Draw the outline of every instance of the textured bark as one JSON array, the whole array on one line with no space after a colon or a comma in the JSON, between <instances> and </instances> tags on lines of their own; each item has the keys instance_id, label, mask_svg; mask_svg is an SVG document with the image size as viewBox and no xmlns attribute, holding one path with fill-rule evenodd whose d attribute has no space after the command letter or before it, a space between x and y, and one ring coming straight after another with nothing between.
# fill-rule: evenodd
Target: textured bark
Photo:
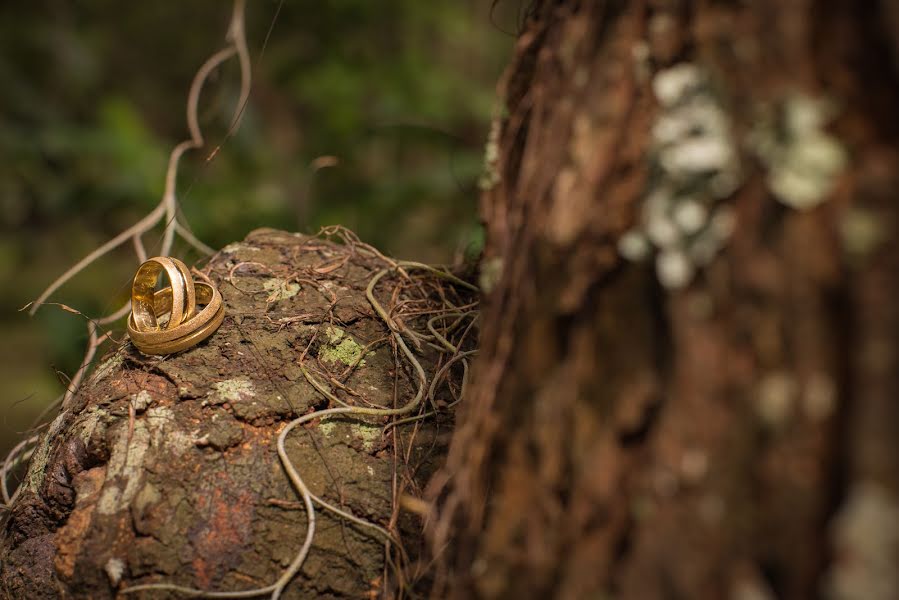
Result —
<instances>
[{"instance_id":1,"label":"textured bark","mask_svg":"<svg viewBox=\"0 0 899 600\"><path fill-rule=\"evenodd\" d=\"M506 101L481 207L488 231L483 280L496 282L481 306L484 326L470 397L460 412L439 497L443 517L434 525L435 548L450 540L439 593L456 597L635 598L899 598L899 324L899 202L897 14L894 3L812 2L536 1L500 90ZM728 118L741 165L737 189L717 202L733 210L736 226L722 251L681 290L662 286L652 263L623 260L618 240L639 222L649 192L658 181L651 130L663 111L652 90L658 73L684 61L699 66ZM831 98L840 108L825 130L838 138L850 158L818 205L797 211L777 199L768 182L773 163L758 159L749 142L766 114L797 94Z\"/></svg>"},{"instance_id":2,"label":"textured bark","mask_svg":"<svg viewBox=\"0 0 899 600\"><path fill-rule=\"evenodd\" d=\"M298 551L306 530L306 514L284 474L276 453L275 438L287 420L328 403L301 374L301 361L323 381L329 375L340 381L360 351L365 358L342 383L374 405L389 407L406 402L416 391L417 376L401 362L398 369L388 331L365 298L365 286L384 263L325 240L261 229L214 256L206 270L223 292L227 314L219 331L200 347L162 359L142 355L126 343L103 361L75 399L51 424L33 457L24 486L2 533L0 587L8 598L112 598L120 590L139 583L165 582L211 590L241 590L273 583ZM398 427L397 437L382 435L383 419L334 419L297 430L287 441L288 453L312 490L362 517L385 526L395 521L410 554L416 556L421 524L408 513L398 513L397 494L418 495L417 485L431 475L444 444L436 433L449 417ZM284 597L358 597L392 592L384 580L396 581L385 569L385 540L320 510L313 550ZM389 275L375 292L386 307L409 296L396 290L397 279ZM424 351L420 362L430 374L434 370L435 354ZM168 591L147 591L126 597L177 597ZM427 275L410 294L430 290ZM327 383L345 402L355 399Z\"/></svg>"}]
</instances>

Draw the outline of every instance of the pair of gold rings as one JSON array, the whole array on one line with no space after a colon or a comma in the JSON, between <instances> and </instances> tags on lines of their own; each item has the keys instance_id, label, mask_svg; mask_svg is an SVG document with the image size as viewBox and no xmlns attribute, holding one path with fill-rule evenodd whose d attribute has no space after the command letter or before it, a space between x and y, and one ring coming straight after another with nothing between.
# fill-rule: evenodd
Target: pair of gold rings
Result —
<instances>
[{"instance_id":1,"label":"pair of gold rings","mask_svg":"<svg viewBox=\"0 0 899 600\"><path fill-rule=\"evenodd\" d=\"M154 257L143 263L138 269L133 280L131 301L132 311L127 324L128 335L136 347L145 354L160 355L176 353L194 346L212 335L222 323L224 316L224 306L220 292L210 283L195 281L183 261L169 257ZM163 273L167 276L170 286L157 291L156 288Z\"/></svg>"}]
</instances>

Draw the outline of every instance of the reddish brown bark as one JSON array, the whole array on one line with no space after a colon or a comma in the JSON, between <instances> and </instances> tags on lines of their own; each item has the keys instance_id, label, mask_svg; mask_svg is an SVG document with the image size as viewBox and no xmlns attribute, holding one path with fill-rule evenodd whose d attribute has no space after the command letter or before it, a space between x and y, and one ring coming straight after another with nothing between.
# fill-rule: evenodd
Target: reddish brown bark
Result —
<instances>
[{"instance_id":1,"label":"reddish brown bark","mask_svg":"<svg viewBox=\"0 0 899 600\"><path fill-rule=\"evenodd\" d=\"M536 1L501 88L506 110L499 124L498 158L481 205L488 232L484 275L500 273L484 304L481 355L451 448L446 477L433 484L443 513L432 531L437 548L449 540L437 593L459 597L652 598L804 597L898 597L899 528L899 304L899 206L897 14L889 3L823 2L586 2ZM663 111L651 88L659 72L686 61L707 73L730 126L741 167L737 188L717 202L732 209L736 227L718 256L681 290L662 286L651 264L622 260L618 239L638 222L649 190L656 184L651 128ZM769 178L777 163L760 160L750 144L767 110L777 110L795 94L832 99L840 108L825 130L845 147L849 159L815 207L799 211L778 200Z\"/></svg>"}]
</instances>

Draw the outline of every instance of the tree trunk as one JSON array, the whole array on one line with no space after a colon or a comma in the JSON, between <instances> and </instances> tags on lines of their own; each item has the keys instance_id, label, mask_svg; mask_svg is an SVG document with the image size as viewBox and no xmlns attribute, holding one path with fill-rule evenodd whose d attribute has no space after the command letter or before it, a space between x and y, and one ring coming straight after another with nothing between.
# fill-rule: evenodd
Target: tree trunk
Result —
<instances>
[{"instance_id":1,"label":"tree trunk","mask_svg":"<svg viewBox=\"0 0 899 600\"><path fill-rule=\"evenodd\" d=\"M329 404L304 371L341 402L384 407L402 406L419 391L420 377L397 350L387 326L365 295L371 276L393 263L345 233L347 244L270 230L260 230L214 255L206 270L225 296L226 318L220 329L206 342L186 352L164 358L144 356L125 343L101 364L70 405L63 408L41 439L0 539L0 583L7 599L118 598L121 591L138 584L163 583L217 591L234 591L265 586L276 580L297 554L307 530L307 513L284 474L276 452L276 438L288 420ZM418 555L421 526L414 514L399 509L403 496L417 497L446 448L441 431L452 418L443 410L438 415L384 431L385 418L348 416L323 420L295 430L284 446L312 492L401 537L412 560ZM401 584L396 571L400 555L378 534L319 509L313 549L283 598L392 596ZM421 317L453 300L459 305L469 303L433 274L401 276L392 270L372 292L404 331L423 326ZM437 352L423 344L418 359L429 376L442 367ZM127 598L184 597L170 590L136 592ZM445 382L433 385L435 403L444 405L449 398ZM450 370L451 385L459 384L458 372Z\"/></svg>"},{"instance_id":2,"label":"tree trunk","mask_svg":"<svg viewBox=\"0 0 899 600\"><path fill-rule=\"evenodd\" d=\"M734 2L538 0L534 3L500 90L506 104L489 143L482 211L488 234L482 271L484 327L471 392L459 414L446 470L432 485L442 513L430 530L442 564L435 596L502 598L899 598L899 306L894 295L899 289L899 134L899 10L892 2Z\"/></svg>"}]
</instances>

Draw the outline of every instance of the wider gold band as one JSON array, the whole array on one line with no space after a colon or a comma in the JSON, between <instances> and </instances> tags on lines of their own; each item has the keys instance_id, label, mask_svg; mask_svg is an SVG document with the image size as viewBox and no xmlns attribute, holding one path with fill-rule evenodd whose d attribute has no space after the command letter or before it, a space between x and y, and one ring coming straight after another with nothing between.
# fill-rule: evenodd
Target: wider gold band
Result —
<instances>
[{"instance_id":1,"label":"wider gold band","mask_svg":"<svg viewBox=\"0 0 899 600\"><path fill-rule=\"evenodd\" d=\"M154 257L144 262L137 270L132 285L132 317L137 328L142 331L159 331L159 325L153 304L155 290L162 272L166 273L171 284L172 296L171 314L168 322L165 326L166 329L176 326L192 316L196 308L194 282L187 267L182 261L168 257Z\"/></svg>"},{"instance_id":2,"label":"wider gold band","mask_svg":"<svg viewBox=\"0 0 899 600\"><path fill-rule=\"evenodd\" d=\"M128 333L135 345L157 345L180 338L203 326L211 320L222 307L222 300L220 292L211 285L200 282L194 283L198 302L206 306L197 314L176 326L171 328L153 331L141 331L132 315L128 322ZM157 317L164 315L174 307L174 294L172 288L166 288L155 293L153 303L155 313Z\"/></svg>"},{"instance_id":3,"label":"wider gold band","mask_svg":"<svg viewBox=\"0 0 899 600\"><path fill-rule=\"evenodd\" d=\"M171 341L156 344L148 343L147 344L134 342L135 346L142 352L146 354L159 355L164 355L176 353L190 348L198 344L213 334L222 323L224 316L224 308L220 307L218 311L214 314L211 320L201 327L184 336Z\"/></svg>"},{"instance_id":4,"label":"wider gold band","mask_svg":"<svg viewBox=\"0 0 899 600\"><path fill-rule=\"evenodd\" d=\"M212 335L221 324L224 317L224 307L220 292L210 283L195 282L183 262L169 257L155 257L142 264L136 273L132 288L132 311L127 324L128 334L135 346L144 353L158 355L175 353L190 348ZM155 292L157 283L164 270L172 285ZM169 313L169 320L160 328L160 318ZM198 304L205 306L197 313Z\"/></svg>"}]
</instances>

